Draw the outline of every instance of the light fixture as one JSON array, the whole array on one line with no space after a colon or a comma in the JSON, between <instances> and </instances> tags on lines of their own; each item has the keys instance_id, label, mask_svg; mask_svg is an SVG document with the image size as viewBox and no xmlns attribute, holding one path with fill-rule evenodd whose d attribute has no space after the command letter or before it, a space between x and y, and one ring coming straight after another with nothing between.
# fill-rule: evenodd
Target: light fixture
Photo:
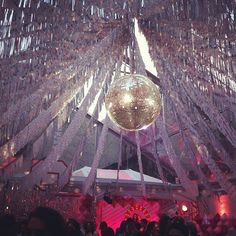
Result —
<instances>
[{"instance_id":1,"label":"light fixture","mask_svg":"<svg viewBox=\"0 0 236 236\"><path fill-rule=\"evenodd\" d=\"M187 212L188 211L188 207L186 205L182 205L182 210L183 212Z\"/></svg>"}]
</instances>

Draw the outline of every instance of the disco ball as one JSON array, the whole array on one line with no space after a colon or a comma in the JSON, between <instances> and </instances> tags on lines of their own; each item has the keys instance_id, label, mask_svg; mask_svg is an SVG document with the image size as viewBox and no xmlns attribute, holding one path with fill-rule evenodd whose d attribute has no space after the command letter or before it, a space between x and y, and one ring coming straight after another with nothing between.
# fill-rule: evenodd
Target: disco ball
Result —
<instances>
[{"instance_id":1,"label":"disco ball","mask_svg":"<svg viewBox=\"0 0 236 236\"><path fill-rule=\"evenodd\" d=\"M111 85L105 99L105 104L108 115L111 120L118 126L123 129L133 131L143 129L150 125L157 117L160 113L161 107L161 98L159 90L155 84L149 79L141 75L134 74L132 75L126 75L115 81Z\"/></svg>"}]
</instances>

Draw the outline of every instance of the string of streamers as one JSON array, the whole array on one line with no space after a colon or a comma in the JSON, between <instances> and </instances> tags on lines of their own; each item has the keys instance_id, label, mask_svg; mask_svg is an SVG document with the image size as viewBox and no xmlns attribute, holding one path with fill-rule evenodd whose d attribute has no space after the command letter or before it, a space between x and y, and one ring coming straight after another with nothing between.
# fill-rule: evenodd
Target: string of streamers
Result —
<instances>
[{"instance_id":1,"label":"string of streamers","mask_svg":"<svg viewBox=\"0 0 236 236\"><path fill-rule=\"evenodd\" d=\"M231 168L236 166L235 165L235 164L226 152L218 140L217 140L212 131L208 126L206 122L203 121L199 112L196 108L194 112L195 117L197 117L198 126L197 131L194 132L195 135L201 136L201 138L205 143L210 142L212 145L216 150L220 157L228 166L232 171L235 176L235 168ZM185 91L181 90L181 87L174 87L173 82L172 84L168 83L166 83L162 85L165 87L166 91L172 91L170 92L170 96L175 102L175 107L178 111L178 115L183 116L187 116L184 114L189 114L189 111L185 108L184 107L183 100L187 101L188 100L188 96ZM191 130L196 129L193 127L197 125L192 121L188 128ZM167 78L171 76L172 75L172 71L166 71L165 74L165 78ZM192 119L194 118L190 116L188 116ZM179 94L181 94L181 99L179 95Z\"/></svg>"},{"instance_id":2,"label":"string of streamers","mask_svg":"<svg viewBox=\"0 0 236 236\"><path fill-rule=\"evenodd\" d=\"M157 126L159 130L160 134L162 138L165 149L170 159L172 165L175 170L177 175L179 178L181 183L185 189L189 194L192 198L194 198L199 195L198 194L197 186L193 183L190 181L185 172L185 171L182 166L179 159L176 154L172 146L172 144L167 133L164 120L161 116L157 120Z\"/></svg>"},{"instance_id":3,"label":"string of streamers","mask_svg":"<svg viewBox=\"0 0 236 236\"><path fill-rule=\"evenodd\" d=\"M59 178L58 185L59 189L62 189L69 181L71 174L72 171L78 166L79 158L80 158L85 146L88 135L89 128L94 119L92 118L91 118L88 123L86 127L86 135L84 135L82 140L78 146L78 148L75 153L73 158L70 164L62 175L61 174ZM98 103L97 101L96 107L91 115L93 118L101 106L99 105L104 99L104 93L100 93L98 99ZM115 67L117 71L119 71L122 63L122 58L116 63ZM107 85L108 85L113 81L111 81L108 76L107 78L104 82L106 82L107 80ZM104 84L104 83L102 85L103 88Z\"/></svg>"},{"instance_id":4,"label":"string of streamers","mask_svg":"<svg viewBox=\"0 0 236 236\"><path fill-rule=\"evenodd\" d=\"M103 153L107 135L108 130L108 126L110 123L110 121L107 115L104 121L102 130L101 135L100 135L97 149L95 155L92 165L91 170L88 177L87 177L85 182L83 186L83 191L84 193L88 193L92 185L96 178L96 172L101 158ZM115 80L119 77L120 73L120 69L119 71L118 67L115 73L114 80Z\"/></svg>"},{"instance_id":5,"label":"string of streamers","mask_svg":"<svg viewBox=\"0 0 236 236\"><path fill-rule=\"evenodd\" d=\"M99 139L98 145L90 171L88 176L85 181L83 185L83 193L85 194L89 193L90 189L95 181L96 181L96 174L99 163L100 160L104 151L108 129L109 119L107 115L103 123L103 127Z\"/></svg>"},{"instance_id":6,"label":"string of streamers","mask_svg":"<svg viewBox=\"0 0 236 236\"><path fill-rule=\"evenodd\" d=\"M216 138L214 135L212 130L208 127L207 123L203 121L200 114L198 109L194 109L194 113L198 123L198 128L196 132L195 131L195 135L201 136L201 138L205 143L210 142L212 145L220 155L219 155L222 160L227 164L230 169L232 169L233 174L235 175L235 168L231 168L236 166L235 165L235 164L226 152L220 143ZM186 91L187 90L181 89L184 87L174 87L173 81L172 84L170 82L169 86L168 91L172 91L170 93L171 98L176 101L176 109L180 109L179 108L184 106L185 105L179 103L184 100L187 101L188 99L188 95ZM188 115L189 111L185 109L183 110L179 110L178 113L181 117L182 116L187 113ZM166 71L165 75L167 79L171 76L172 72L173 71ZM194 123L192 123L191 130L193 129ZM162 86L167 86L168 82L166 84ZM179 95L179 94L181 94L181 99Z\"/></svg>"},{"instance_id":7,"label":"string of streamers","mask_svg":"<svg viewBox=\"0 0 236 236\"><path fill-rule=\"evenodd\" d=\"M209 90L212 91L210 89L203 91L204 88L201 84L201 70L200 72L195 69L196 66L187 64L182 62L182 58L180 56L173 53L175 50L171 39L171 44L165 42L165 47L161 47L162 45L163 39L161 38L161 42L156 40L160 38L161 33L157 31L155 35L155 38L149 35L150 42L154 50L156 49L155 54L155 60L159 61L158 65L161 69L165 65L165 69L169 68L173 75L172 78L173 83L178 86L184 86L188 94L195 103L202 108L205 113L209 116L212 121L212 123L216 124L218 129L226 136L233 145L235 145L235 130L231 128L226 120L208 98L204 93ZM183 51L187 54L189 54L187 50L191 52L190 48L180 48L181 52ZM173 77L178 77L178 80L173 81ZM167 35L167 32L160 32L164 34L162 35ZM182 64L182 68L179 66L175 66L178 64ZM195 47L195 45L191 45L191 48ZM175 34L173 38L176 40ZM196 60L194 60L194 61L196 65ZM226 93L224 97L228 95ZM170 64L169 62L173 62ZM209 78L209 72L208 75Z\"/></svg>"},{"instance_id":8,"label":"string of streamers","mask_svg":"<svg viewBox=\"0 0 236 236\"><path fill-rule=\"evenodd\" d=\"M216 164L213 158L209 156L208 151L206 156L206 147L204 145L204 149L205 151L203 153L199 153L201 154L203 158L205 163L207 164L211 171L217 178L221 187L228 193L232 193L232 186L233 186L229 181L222 173L222 172ZM184 107L178 99L178 96L176 96L176 101L177 99L179 101L176 105L175 107L178 112L178 114L181 114L181 119L182 119L184 124L189 128L194 135L192 136L196 146L198 147L201 145L202 145L201 137L198 132L200 131L198 130L196 130L190 118L186 114L186 110L185 112Z\"/></svg>"},{"instance_id":9,"label":"string of streamers","mask_svg":"<svg viewBox=\"0 0 236 236\"><path fill-rule=\"evenodd\" d=\"M39 182L42 175L42 173L47 173L51 169L53 169L53 165L60 157L66 148L72 140L80 126L86 118L85 117L87 113L88 109L92 103L91 97L95 97L98 92L101 88L103 83L106 79L110 78L112 72L115 65L116 60L120 60L113 56L112 58L108 57L109 62L106 66L101 69L100 74L98 74L87 95L84 99L81 104L81 108L77 112L71 122L69 126L66 130L59 142L52 150L44 161L36 166L33 173L29 175L24 178L24 184L22 184L22 188L32 188L33 184Z\"/></svg>"},{"instance_id":10,"label":"string of streamers","mask_svg":"<svg viewBox=\"0 0 236 236\"><path fill-rule=\"evenodd\" d=\"M146 197L146 188L144 180L143 169L142 160L141 153L140 144L140 140L138 131L136 131L135 134L135 138L137 146L137 152L138 162L140 174L141 184L141 188L143 196Z\"/></svg>"},{"instance_id":11,"label":"string of streamers","mask_svg":"<svg viewBox=\"0 0 236 236\"><path fill-rule=\"evenodd\" d=\"M186 132L185 134L183 123L180 117L178 116L180 116L177 111L177 110L172 101L170 101L171 107L173 108L173 112L178 123L182 139L184 143L184 151L186 154L186 155L190 157L192 163L192 167L194 171L198 176L200 180L204 185L209 192L212 193L213 193L213 189L212 188L208 182L206 177L203 172L200 166L195 157L195 154L191 145L190 141L187 137ZM166 99L168 98L167 96ZM169 100L171 100L170 98Z\"/></svg>"},{"instance_id":12,"label":"string of streamers","mask_svg":"<svg viewBox=\"0 0 236 236\"><path fill-rule=\"evenodd\" d=\"M114 50L114 56L122 52L122 45L119 40L126 31L118 28L110 32L110 34L95 47L86 53L85 57L75 62L73 66L70 66L66 69L62 71L58 76L53 76L57 78L56 80L49 80L42 85L41 89L38 90L32 95L30 100L31 102L30 106L36 107L37 103L34 101L41 101L44 94L50 93L50 90L52 95L56 91L60 91L62 87L69 88L61 95L56 97L57 99L53 102L51 104L47 110L43 109L31 122L11 139L7 143L0 147L0 155L6 158L13 155L22 148L29 142L36 139L40 134L44 130L48 127L49 123L57 116L74 97L81 90L82 84L86 81L80 78L90 79L90 77L87 71L88 66L93 65L93 69L89 72L94 74L94 69L100 68L105 62L98 57L103 55L106 60L113 55L109 55L109 51L104 52L103 48L107 47L111 49L117 42L118 44L116 50ZM25 107L20 107L24 111L27 107L29 98L25 98ZM73 80L72 80L75 76L79 80L75 87ZM70 79L72 83L70 86L66 85ZM11 119L9 112L7 115L8 119ZM17 105L13 111L19 109ZM80 77L80 71L84 71L83 72ZM26 135L29 129L29 136ZM122 41L125 45L126 40ZM83 69L79 69L81 65ZM11 112L11 108L7 111ZM94 65L98 66L94 68ZM121 51L117 50L120 48ZM12 119L14 116L13 112ZM91 64L92 61L94 64ZM34 105L31 103L35 103Z\"/></svg>"},{"instance_id":13,"label":"string of streamers","mask_svg":"<svg viewBox=\"0 0 236 236\"><path fill-rule=\"evenodd\" d=\"M139 21L141 27L148 41L150 48L150 52L155 63L159 74L161 86L167 95L176 102L176 97L182 103L183 109L178 109L178 114L183 120L183 116L192 119L188 127L192 134L201 138L205 144L210 142L222 160L231 170L235 174L235 165L215 134L218 129L235 147L235 129L230 125L232 114L235 110L235 87L231 81L235 81L233 61L231 43L235 42L235 27L227 28L232 22L225 24L228 19L223 23L220 16L220 12L216 11L213 18L209 9L215 9L215 3L211 2L205 3L211 7L206 7L207 11L199 11L199 16L198 21L189 21L191 15L185 12L182 16L179 11L183 11L188 8L194 11L195 8L186 2L182 2L180 8L173 8L165 18L158 13L154 18ZM226 2L221 1L216 4L221 5L221 10L232 9ZM220 27L217 36L211 26L213 22L225 27ZM207 23L202 21L205 16L210 20ZM204 6L199 4L197 7L201 8ZM174 107L180 107L179 102ZM216 174L224 176L221 172ZM193 130L197 123L197 129ZM210 117L211 122L207 121ZM194 3L197 5L198 1ZM215 173L217 171L211 170Z\"/></svg>"},{"instance_id":14,"label":"string of streamers","mask_svg":"<svg viewBox=\"0 0 236 236\"><path fill-rule=\"evenodd\" d=\"M236 202L236 198L235 200L236 194L236 189L234 185L230 182L228 180L226 177L227 176L222 175L222 173L218 166L217 166L207 150L208 149L204 146L206 145L199 144L196 140L195 142L199 152L200 152L202 157L207 164L210 169L214 174L221 187L227 192L232 202Z\"/></svg>"},{"instance_id":15,"label":"string of streamers","mask_svg":"<svg viewBox=\"0 0 236 236\"><path fill-rule=\"evenodd\" d=\"M116 180L116 191L118 192L119 176L121 164L122 158L122 149L123 133L121 129L120 133L119 146L118 161L117 177Z\"/></svg>"},{"instance_id":16,"label":"string of streamers","mask_svg":"<svg viewBox=\"0 0 236 236\"><path fill-rule=\"evenodd\" d=\"M156 130L155 123L153 123L151 129L151 133L152 149L152 154L154 157L158 171L159 174L162 181L162 182L166 184L167 182L163 172L163 169L162 169L158 153L157 148L156 139L157 141L157 134Z\"/></svg>"},{"instance_id":17,"label":"string of streamers","mask_svg":"<svg viewBox=\"0 0 236 236\"><path fill-rule=\"evenodd\" d=\"M135 23L133 20L132 23L130 30L131 34L131 47L130 45L131 50L130 55L131 53L131 73L136 73L144 75L146 75L145 66L143 61L135 34ZM139 169L141 182L141 187L143 196L146 197L146 189L143 172L142 158L140 144L140 140L139 131L136 131L135 134L135 139L137 146L137 153Z\"/></svg>"}]
</instances>

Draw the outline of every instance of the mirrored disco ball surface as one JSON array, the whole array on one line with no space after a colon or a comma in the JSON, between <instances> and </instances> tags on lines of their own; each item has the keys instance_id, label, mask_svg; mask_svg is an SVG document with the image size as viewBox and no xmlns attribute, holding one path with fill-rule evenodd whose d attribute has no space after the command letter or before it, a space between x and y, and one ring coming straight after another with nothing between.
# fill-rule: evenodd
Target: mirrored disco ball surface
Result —
<instances>
[{"instance_id":1,"label":"mirrored disco ball surface","mask_svg":"<svg viewBox=\"0 0 236 236\"><path fill-rule=\"evenodd\" d=\"M126 75L113 82L109 89L105 100L105 104L108 115L111 120L118 126L123 129L133 131L143 129L150 125L157 117L160 113L161 107L161 98L159 90L157 86L149 79L144 76L136 74L131 75Z\"/></svg>"}]
</instances>

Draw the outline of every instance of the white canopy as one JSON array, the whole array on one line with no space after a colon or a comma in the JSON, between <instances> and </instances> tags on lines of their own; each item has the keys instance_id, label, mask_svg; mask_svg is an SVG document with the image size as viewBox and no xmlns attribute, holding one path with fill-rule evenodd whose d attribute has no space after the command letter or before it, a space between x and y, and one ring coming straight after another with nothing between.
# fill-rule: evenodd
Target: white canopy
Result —
<instances>
[{"instance_id":1,"label":"white canopy","mask_svg":"<svg viewBox=\"0 0 236 236\"><path fill-rule=\"evenodd\" d=\"M141 182L141 177L139 172L134 171L130 169L126 169L128 170L120 170L119 173L119 182L122 183L137 183ZM97 169L97 174L96 176L97 182L116 182L117 176L117 170L103 169ZM88 177L89 173L90 173L91 167L85 166L84 167L80 169L73 172L71 177L70 180L72 182L77 182L84 181L85 178ZM163 183L160 179L156 178L146 175L144 175L144 179L145 183L156 184L163 184Z\"/></svg>"}]
</instances>

